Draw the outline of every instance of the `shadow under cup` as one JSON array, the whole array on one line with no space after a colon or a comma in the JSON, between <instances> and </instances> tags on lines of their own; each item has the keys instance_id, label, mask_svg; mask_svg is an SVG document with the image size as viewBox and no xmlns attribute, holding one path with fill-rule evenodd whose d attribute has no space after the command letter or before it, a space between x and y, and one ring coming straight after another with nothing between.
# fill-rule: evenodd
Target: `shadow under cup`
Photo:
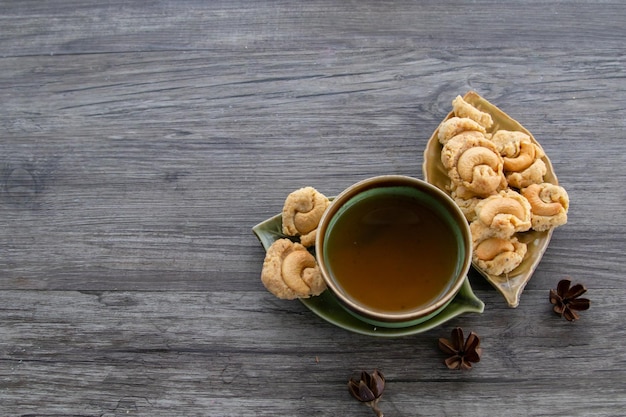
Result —
<instances>
[{"instance_id":1,"label":"shadow under cup","mask_svg":"<svg viewBox=\"0 0 626 417\"><path fill-rule=\"evenodd\" d=\"M320 269L328 287L345 309L361 320L380 327L408 327L430 319L443 310L452 300L462 286L471 263L471 237L468 224L463 214L450 197L432 185L414 178L402 176L383 176L367 179L351 186L334 199L320 221L316 244L316 251Z\"/></svg>"}]
</instances>

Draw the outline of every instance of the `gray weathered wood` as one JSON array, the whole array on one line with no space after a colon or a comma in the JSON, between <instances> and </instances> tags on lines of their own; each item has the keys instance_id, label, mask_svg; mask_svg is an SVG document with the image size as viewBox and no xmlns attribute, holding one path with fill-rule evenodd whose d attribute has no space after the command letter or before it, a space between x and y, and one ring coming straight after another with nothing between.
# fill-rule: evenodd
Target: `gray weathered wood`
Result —
<instances>
[{"instance_id":1,"label":"gray weathered wood","mask_svg":"<svg viewBox=\"0 0 626 417\"><path fill-rule=\"evenodd\" d=\"M0 1L0 414L10 416L44 415L335 416L373 414L348 396L345 383L362 369L381 368L389 381L381 406L389 416L618 416L626 406L626 350L624 256L626 226L625 157L626 59L624 53L626 6L620 2L469 2L435 1L349 2L141 1L107 2L60 0L56 2ZM352 334L322 321L297 301L279 301L264 290L259 278L264 254L250 227L280 211L286 194L308 184L331 196L364 177L390 173L421 177L422 153L428 138L449 109L452 98L472 88L521 122L542 143L571 199L569 223L556 231L549 249L515 309L511 309L477 273L470 277L477 294L487 304L483 315L465 315L423 334L389 340ZM447 371L435 343L457 325L481 335L484 359L469 373ZM547 292L565 275L588 285L592 308L570 324L551 313Z\"/></svg>"}]
</instances>

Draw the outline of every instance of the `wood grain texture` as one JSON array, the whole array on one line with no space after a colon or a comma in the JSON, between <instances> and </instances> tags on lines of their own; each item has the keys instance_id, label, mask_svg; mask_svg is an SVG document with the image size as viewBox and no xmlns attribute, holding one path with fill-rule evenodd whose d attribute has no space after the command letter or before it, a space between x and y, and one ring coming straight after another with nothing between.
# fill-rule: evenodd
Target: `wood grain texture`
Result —
<instances>
[{"instance_id":1,"label":"wood grain texture","mask_svg":"<svg viewBox=\"0 0 626 417\"><path fill-rule=\"evenodd\" d=\"M626 60L624 52L626 6L620 2L474 2L438 1L346 2L144 1L105 2L65 0L0 2L0 416L270 416L368 416L372 412L349 397L345 383L362 369L381 368L389 382L381 407L393 416L618 416L626 406L626 351L624 257L626 227L625 156ZM259 281L264 254L250 227L279 212L290 191L308 184L331 196L358 180L383 173L421 176L422 152L431 133L450 109L452 98L473 88L522 123L541 142L571 200L568 224L556 230L548 250L516 309L511 309L477 273L470 276L474 289L487 306L484 315L466 315L424 334L390 340L352 334L324 322L299 303L275 300ZM435 343L457 325L477 332L483 340L484 358L470 373L449 372ZM587 285L593 307L572 324L551 313L547 291L566 275Z\"/></svg>"}]
</instances>

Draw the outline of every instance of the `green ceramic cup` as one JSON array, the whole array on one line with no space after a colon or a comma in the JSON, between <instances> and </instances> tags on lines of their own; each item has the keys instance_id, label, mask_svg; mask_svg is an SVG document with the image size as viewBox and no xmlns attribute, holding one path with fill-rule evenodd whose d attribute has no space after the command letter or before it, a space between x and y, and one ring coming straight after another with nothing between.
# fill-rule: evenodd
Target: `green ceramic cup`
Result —
<instances>
[{"instance_id":1,"label":"green ceramic cup","mask_svg":"<svg viewBox=\"0 0 626 417\"><path fill-rule=\"evenodd\" d=\"M434 186L416 178L394 175L387 175L367 179L349 187L333 200L320 221L317 234L316 247L317 260L323 277L328 287L346 310L361 320L376 326L395 328L412 326L430 319L442 311L451 302L462 286L471 265L472 249L470 229L462 212L450 197ZM389 265L389 253L393 254L396 239L386 240L384 245L380 246L381 252L362 255L343 251L353 243L364 247L368 244L367 239L377 239L379 233L398 237L402 259L406 256L425 264L431 262L445 263L445 268L426 269L427 273L396 277L394 265ZM344 253L348 253L353 265L358 265L359 271L366 271L362 283L372 288L366 302L362 296L362 284L356 282L350 268L346 269ZM419 239L421 247L433 250L436 240L441 248L441 255L431 252L428 256L418 253L406 253L407 243ZM426 293L426 283L434 280L440 283L440 290L426 300L412 305L411 300L422 296L420 292ZM439 231L446 236L433 236L430 222L444 225ZM398 214L398 210L408 214L411 220L406 227L397 225L399 217L404 219L405 214ZM394 306L394 295L403 300L402 305ZM376 207L375 211L369 214L361 207ZM387 262L383 268L378 262Z\"/></svg>"}]
</instances>

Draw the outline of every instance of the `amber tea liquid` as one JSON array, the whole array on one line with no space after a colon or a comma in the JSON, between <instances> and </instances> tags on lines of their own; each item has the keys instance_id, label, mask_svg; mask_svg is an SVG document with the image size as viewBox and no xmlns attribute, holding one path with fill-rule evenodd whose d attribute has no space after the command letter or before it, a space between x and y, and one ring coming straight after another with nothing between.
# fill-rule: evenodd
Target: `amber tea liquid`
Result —
<instances>
[{"instance_id":1,"label":"amber tea liquid","mask_svg":"<svg viewBox=\"0 0 626 417\"><path fill-rule=\"evenodd\" d=\"M327 268L347 294L356 301L382 312L407 312L431 303L442 295L449 288L457 273L457 260L461 257L455 232L451 225L435 212L436 208L427 207L415 197L408 195L398 195L394 191L371 196L353 203L348 202L336 215L336 219L332 227L332 234L326 239Z\"/></svg>"}]
</instances>

